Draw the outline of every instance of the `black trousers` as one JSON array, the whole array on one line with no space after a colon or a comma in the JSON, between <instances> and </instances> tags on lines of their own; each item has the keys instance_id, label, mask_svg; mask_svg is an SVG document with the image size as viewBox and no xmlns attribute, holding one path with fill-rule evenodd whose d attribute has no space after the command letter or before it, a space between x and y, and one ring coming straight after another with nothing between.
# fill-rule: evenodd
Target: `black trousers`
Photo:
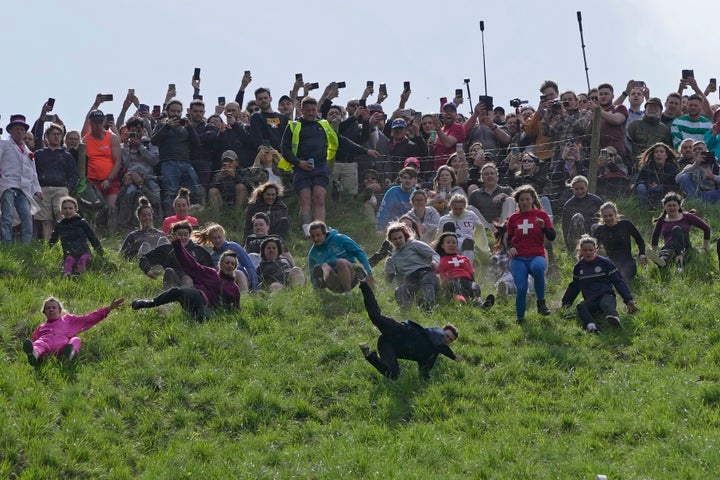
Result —
<instances>
[{"instance_id":1,"label":"black trousers","mask_svg":"<svg viewBox=\"0 0 720 480\"><path fill-rule=\"evenodd\" d=\"M598 299L591 301L584 300L578 303L577 308L578 315L584 327L587 327L588 324L594 322L593 316L600 311L604 315L609 315L618 316L616 299L615 295L607 294Z\"/></svg>"},{"instance_id":2,"label":"black trousers","mask_svg":"<svg viewBox=\"0 0 720 480\"><path fill-rule=\"evenodd\" d=\"M364 304L370 319L381 333L377 343L378 352L373 352L365 359L378 370L383 375L393 380L397 379L400 373L396 348L395 344L402 335L405 327L403 325L392 318L382 315L373 292L369 285L364 282L360 282L360 288L363 294Z\"/></svg>"},{"instance_id":3,"label":"black trousers","mask_svg":"<svg viewBox=\"0 0 720 480\"><path fill-rule=\"evenodd\" d=\"M153 299L154 305L157 306L174 302L179 302L183 309L191 313L196 320L201 321L208 319L212 315L212 311L207 304L204 297L200 291L194 288L184 287L173 287L161 293Z\"/></svg>"}]
</instances>

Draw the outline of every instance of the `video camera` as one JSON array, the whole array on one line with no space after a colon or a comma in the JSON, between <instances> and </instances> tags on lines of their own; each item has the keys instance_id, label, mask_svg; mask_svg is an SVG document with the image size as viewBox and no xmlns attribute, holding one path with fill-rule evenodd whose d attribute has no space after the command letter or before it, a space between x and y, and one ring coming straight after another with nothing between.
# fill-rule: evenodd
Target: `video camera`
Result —
<instances>
[{"instance_id":1,"label":"video camera","mask_svg":"<svg viewBox=\"0 0 720 480\"><path fill-rule=\"evenodd\" d=\"M522 104L527 104L530 102L527 100L521 100L521 99L516 97L516 98L510 100L510 106L514 108L520 108Z\"/></svg>"}]
</instances>

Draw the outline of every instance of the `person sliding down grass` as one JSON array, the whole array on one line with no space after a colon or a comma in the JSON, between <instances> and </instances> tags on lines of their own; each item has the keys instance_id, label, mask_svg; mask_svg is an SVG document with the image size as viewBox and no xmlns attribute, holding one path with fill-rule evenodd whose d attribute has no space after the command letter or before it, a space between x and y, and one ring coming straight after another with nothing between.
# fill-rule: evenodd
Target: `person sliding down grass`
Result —
<instances>
[{"instance_id":1,"label":"person sliding down grass","mask_svg":"<svg viewBox=\"0 0 720 480\"><path fill-rule=\"evenodd\" d=\"M475 272L472 261L466 256L458 254L458 236L452 232L443 232L435 244L435 250L440 256L440 262L436 270L440 277L441 285L452 294L455 299L462 303L466 303L468 298L473 299L476 305L485 309L491 308L495 301L494 295L489 294L486 300L482 301L480 285L475 282L474 277Z\"/></svg>"},{"instance_id":2,"label":"person sliding down grass","mask_svg":"<svg viewBox=\"0 0 720 480\"><path fill-rule=\"evenodd\" d=\"M620 294L627 307L628 313L632 314L638 311L630 291L618 269L608 258L598 255L597 239L584 234L580 239L578 244L579 260L573 268L573 278L562 299L562 308L569 308L581 291L584 299L577 306L577 311L584 328L591 333L599 333L594 317L597 312L604 314L607 322L612 326L621 327L621 322L616 307L616 297L613 288Z\"/></svg>"},{"instance_id":3,"label":"person sliding down grass","mask_svg":"<svg viewBox=\"0 0 720 480\"><path fill-rule=\"evenodd\" d=\"M63 359L72 360L79 351L82 341L76 334L87 330L107 317L111 311L121 306L124 302L124 298L114 299L108 307L101 308L91 313L84 315L72 315L65 312L63 307L59 300L53 297L48 297L43 304L42 312L46 318L46 322L42 324L35 330L31 339L25 339L23 343L23 350L27 355L28 361L32 366L36 366L41 358L49 354L54 354Z\"/></svg>"},{"instance_id":4,"label":"person sliding down grass","mask_svg":"<svg viewBox=\"0 0 720 480\"><path fill-rule=\"evenodd\" d=\"M371 351L368 343L360 343L359 346L366 360L382 374L392 380L398 379L400 371L397 359L413 360L418 363L419 372L422 377L427 379L439 353L457 362L463 361L461 355L453 353L449 345L456 341L459 335L458 329L452 324L448 323L441 328L437 327L424 327L410 320L399 322L390 317L382 315L371 287L363 279L359 287L362 292L367 313L373 324L380 330L381 334L378 340L378 352Z\"/></svg>"}]
</instances>

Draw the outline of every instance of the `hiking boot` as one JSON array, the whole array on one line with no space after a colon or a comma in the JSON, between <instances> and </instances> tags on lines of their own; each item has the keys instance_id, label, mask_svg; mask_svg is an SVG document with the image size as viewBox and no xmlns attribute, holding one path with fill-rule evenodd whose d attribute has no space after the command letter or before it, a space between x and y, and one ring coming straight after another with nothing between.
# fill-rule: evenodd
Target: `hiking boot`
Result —
<instances>
[{"instance_id":1,"label":"hiking boot","mask_svg":"<svg viewBox=\"0 0 720 480\"><path fill-rule=\"evenodd\" d=\"M652 249L648 249L646 252L646 257L648 258L660 267L664 267L667 263L665 259L659 256L658 252L656 250Z\"/></svg>"},{"instance_id":2,"label":"hiking boot","mask_svg":"<svg viewBox=\"0 0 720 480\"><path fill-rule=\"evenodd\" d=\"M38 355L30 339L25 339L23 343L23 350L27 355L28 361L31 366L37 366L38 362Z\"/></svg>"},{"instance_id":3,"label":"hiking boot","mask_svg":"<svg viewBox=\"0 0 720 480\"><path fill-rule=\"evenodd\" d=\"M152 308L155 306L153 300L137 299L132 301L131 306L132 309L135 310L147 308Z\"/></svg>"},{"instance_id":4,"label":"hiking boot","mask_svg":"<svg viewBox=\"0 0 720 480\"><path fill-rule=\"evenodd\" d=\"M551 313L546 304L546 300L537 300L537 309L538 313L544 316L547 316L551 314Z\"/></svg>"},{"instance_id":5,"label":"hiking boot","mask_svg":"<svg viewBox=\"0 0 720 480\"><path fill-rule=\"evenodd\" d=\"M607 323L612 326L622 328L622 324L619 316L615 315L607 315L606 318Z\"/></svg>"},{"instance_id":6,"label":"hiking boot","mask_svg":"<svg viewBox=\"0 0 720 480\"><path fill-rule=\"evenodd\" d=\"M316 281L316 286L319 288L325 288L326 284L325 283L324 277L324 273L323 269L321 265L315 265L313 268L312 274Z\"/></svg>"},{"instance_id":7,"label":"hiking boot","mask_svg":"<svg viewBox=\"0 0 720 480\"><path fill-rule=\"evenodd\" d=\"M351 265L358 281L361 282L365 281L367 278L367 273L362 265L357 263L355 263Z\"/></svg>"},{"instance_id":8,"label":"hiking boot","mask_svg":"<svg viewBox=\"0 0 720 480\"><path fill-rule=\"evenodd\" d=\"M594 333L596 334L600 332L595 324L596 323L588 323L586 327L587 332L590 333Z\"/></svg>"},{"instance_id":9,"label":"hiking boot","mask_svg":"<svg viewBox=\"0 0 720 480\"><path fill-rule=\"evenodd\" d=\"M71 361L75 357L76 353L72 345L68 344L63 347L60 357L60 361Z\"/></svg>"},{"instance_id":10,"label":"hiking boot","mask_svg":"<svg viewBox=\"0 0 720 480\"><path fill-rule=\"evenodd\" d=\"M364 356L364 357L368 357L370 354L370 348L368 343L364 342L363 343L359 343L358 346L362 352Z\"/></svg>"}]
</instances>

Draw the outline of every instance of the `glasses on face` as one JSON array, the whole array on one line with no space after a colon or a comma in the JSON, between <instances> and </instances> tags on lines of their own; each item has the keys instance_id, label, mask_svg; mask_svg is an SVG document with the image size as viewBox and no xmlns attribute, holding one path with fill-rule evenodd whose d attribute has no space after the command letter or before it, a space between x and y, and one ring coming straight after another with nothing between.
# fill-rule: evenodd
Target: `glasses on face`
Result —
<instances>
[{"instance_id":1,"label":"glasses on face","mask_svg":"<svg viewBox=\"0 0 720 480\"><path fill-rule=\"evenodd\" d=\"M522 160L523 163L534 163L534 160L529 158L527 158Z\"/></svg>"}]
</instances>

